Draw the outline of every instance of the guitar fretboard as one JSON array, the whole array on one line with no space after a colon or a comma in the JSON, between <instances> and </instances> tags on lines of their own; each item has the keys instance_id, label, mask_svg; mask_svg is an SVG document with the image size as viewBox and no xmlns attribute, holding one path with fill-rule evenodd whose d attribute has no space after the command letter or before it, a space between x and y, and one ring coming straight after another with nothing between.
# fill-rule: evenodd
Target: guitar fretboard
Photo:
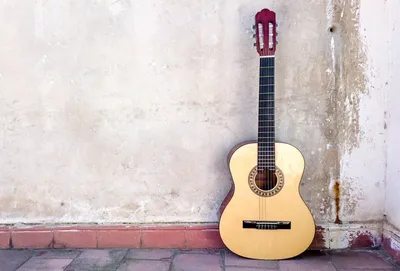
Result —
<instances>
[{"instance_id":1,"label":"guitar fretboard","mask_svg":"<svg viewBox=\"0 0 400 271\"><path fill-rule=\"evenodd\" d=\"M261 169L275 170L275 136L274 97L274 57L265 57L260 59L260 69L259 92L258 137L258 168Z\"/></svg>"}]
</instances>

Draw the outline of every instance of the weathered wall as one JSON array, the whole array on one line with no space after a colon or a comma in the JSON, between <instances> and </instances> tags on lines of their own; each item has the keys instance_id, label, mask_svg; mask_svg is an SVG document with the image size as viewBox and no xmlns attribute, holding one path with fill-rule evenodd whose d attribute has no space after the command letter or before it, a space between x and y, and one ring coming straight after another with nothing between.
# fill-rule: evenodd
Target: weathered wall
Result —
<instances>
[{"instance_id":1,"label":"weathered wall","mask_svg":"<svg viewBox=\"0 0 400 271\"><path fill-rule=\"evenodd\" d=\"M33 223L204 222L216 222L218 209L231 185L226 157L231 147L242 141L256 138L258 56L252 46L251 29L255 12L267 6L276 11L279 25L279 45L277 53L277 139L297 146L305 156L306 166L301 192L319 225L328 228L346 229L355 223L368 223L376 231L375 223L383 217L385 185L384 101L386 65L380 56L387 54L387 43L378 44L379 25L384 26L384 21L369 20L373 14L386 15L390 3L373 4L366 1L359 7L359 1L251 1L247 0L219 1L94 0L90 1L4 1L0 3L1 44L0 49L0 223ZM331 247L342 247L342 237L334 238L327 232L326 240L334 240Z\"/></svg>"},{"instance_id":2,"label":"weathered wall","mask_svg":"<svg viewBox=\"0 0 400 271\"><path fill-rule=\"evenodd\" d=\"M400 3L394 1L393 6L394 7L390 18L390 27L392 39L392 44L390 52L390 67L390 89L388 93L388 103L387 126L388 130L387 137L387 160L386 183L386 204L385 212L388 222L399 229L400 229L400 167L399 159L400 149L399 139L400 131L400 94L399 90L400 82L400 38L399 40L400 32L399 24L400 22Z\"/></svg>"},{"instance_id":3,"label":"weathered wall","mask_svg":"<svg viewBox=\"0 0 400 271\"><path fill-rule=\"evenodd\" d=\"M357 10L354 1L342 1L347 4L348 17L358 31L351 31L346 24L342 26L347 34L341 36L338 42L342 44L343 54L339 58L339 62L342 66L337 73L337 78L340 86L336 102L339 113L338 126L342 120L350 126L339 128L337 139L340 143L340 199L339 218L344 224L329 226L329 247L335 248L356 247L363 244L379 245L382 228L382 215L384 211L386 152L385 138L387 125L385 121L387 110L386 102L389 85L390 52L391 48L390 39L389 14L393 4L389 1L382 2L378 5L371 1L362 1ZM360 50L355 50L353 46L359 42L362 43ZM340 14L340 18L346 18L345 12ZM349 226L346 222L352 222Z\"/></svg>"},{"instance_id":4,"label":"weathered wall","mask_svg":"<svg viewBox=\"0 0 400 271\"><path fill-rule=\"evenodd\" d=\"M391 36L391 47L389 51L390 57L390 68L388 76L390 77L389 84L389 90L387 95L388 101L386 118L387 134L386 140L387 148L386 183L385 219L384 223L382 247L396 260L400 262L400 196L400 169L399 158L400 149L399 140L400 128L399 124L400 120L400 95L399 91L400 79L399 75L400 73L400 30L399 26L400 20L400 3L397 1L392 1L392 7L388 17L389 23L389 29Z\"/></svg>"}]
</instances>

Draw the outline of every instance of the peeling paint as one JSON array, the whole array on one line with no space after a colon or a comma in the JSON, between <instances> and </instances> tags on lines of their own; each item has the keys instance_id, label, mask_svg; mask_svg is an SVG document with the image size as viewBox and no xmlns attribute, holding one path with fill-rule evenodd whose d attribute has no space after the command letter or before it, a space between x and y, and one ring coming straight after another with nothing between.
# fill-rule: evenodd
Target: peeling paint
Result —
<instances>
[{"instance_id":1,"label":"peeling paint","mask_svg":"<svg viewBox=\"0 0 400 271\"><path fill-rule=\"evenodd\" d=\"M362 224L353 223L351 224L339 224L331 225L327 231L326 238L328 241L326 246L330 249L340 249L349 248L353 246L354 248L358 247L359 248L364 245L372 244L372 247L376 247L381 244L382 236L381 234L382 230L382 226L380 221L375 221L371 222L366 222Z\"/></svg>"},{"instance_id":2,"label":"peeling paint","mask_svg":"<svg viewBox=\"0 0 400 271\"><path fill-rule=\"evenodd\" d=\"M386 250L393 259L399 263L400 263L400 242L399 242L394 239L387 237L385 237L383 241L382 247Z\"/></svg>"},{"instance_id":3,"label":"peeling paint","mask_svg":"<svg viewBox=\"0 0 400 271\"><path fill-rule=\"evenodd\" d=\"M360 132L359 113L360 100L362 96L368 94L366 71L367 66L366 62L367 60L363 41L360 35L360 26L359 22L360 18L360 0L337 0L335 4L335 13L333 22L337 27L337 32L335 36L336 44L336 56L338 60L336 67L337 69L336 79L337 103L336 113L337 123L337 134L341 143L340 147L342 152L346 151L350 152L353 148L358 146L358 143L362 135Z\"/></svg>"},{"instance_id":4,"label":"peeling paint","mask_svg":"<svg viewBox=\"0 0 400 271\"><path fill-rule=\"evenodd\" d=\"M363 188L358 185L358 180L353 179L351 178L347 178L345 183L344 181L340 187L341 191L341 196L340 196L342 204L341 209L342 213L343 213L347 216L345 217L350 217L356 214L356 211L359 205L359 201L362 199L363 195Z\"/></svg>"}]
</instances>

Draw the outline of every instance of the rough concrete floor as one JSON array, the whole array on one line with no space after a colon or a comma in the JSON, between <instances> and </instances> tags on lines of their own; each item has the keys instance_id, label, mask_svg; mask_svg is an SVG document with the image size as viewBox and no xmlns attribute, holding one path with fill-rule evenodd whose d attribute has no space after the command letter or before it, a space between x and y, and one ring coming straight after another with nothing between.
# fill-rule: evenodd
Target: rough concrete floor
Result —
<instances>
[{"instance_id":1,"label":"rough concrete floor","mask_svg":"<svg viewBox=\"0 0 400 271\"><path fill-rule=\"evenodd\" d=\"M295 259L278 261L260 261L241 258L225 250L183 250L161 249L152 250L140 249L110 249L106 250L92 249L74 250L0 250L0 271L49 270L53 271L60 270L77 271L96 270L117 271L134 270L164 271L181 270L187 271L198 270L244 270L281 270L327 271L344 270L348 271L363 270L400 270L400 265L396 265L384 252L379 250L369 251L348 251L322 252L310 251Z\"/></svg>"}]
</instances>

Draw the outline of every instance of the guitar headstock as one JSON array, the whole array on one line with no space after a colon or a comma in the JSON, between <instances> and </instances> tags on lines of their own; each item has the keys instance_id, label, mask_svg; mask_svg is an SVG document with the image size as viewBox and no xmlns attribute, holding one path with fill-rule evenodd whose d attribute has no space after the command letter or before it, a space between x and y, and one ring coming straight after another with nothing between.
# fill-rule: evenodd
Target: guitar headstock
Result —
<instances>
[{"instance_id":1,"label":"guitar headstock","mask_svg":"<svg viewBox=\"0 0 400 271\"><path fill-rule=\"evenodd\" d=\"M276 39L277 34L276 29L277 26L276 21L276 17L275 12L268 9L264 9L256 14L255 19L255 24L253 27L255 30L255 37L256 41L255 45L260 56L274 56L275 54L277 42Z\"/></svg>"}]
</instances>

